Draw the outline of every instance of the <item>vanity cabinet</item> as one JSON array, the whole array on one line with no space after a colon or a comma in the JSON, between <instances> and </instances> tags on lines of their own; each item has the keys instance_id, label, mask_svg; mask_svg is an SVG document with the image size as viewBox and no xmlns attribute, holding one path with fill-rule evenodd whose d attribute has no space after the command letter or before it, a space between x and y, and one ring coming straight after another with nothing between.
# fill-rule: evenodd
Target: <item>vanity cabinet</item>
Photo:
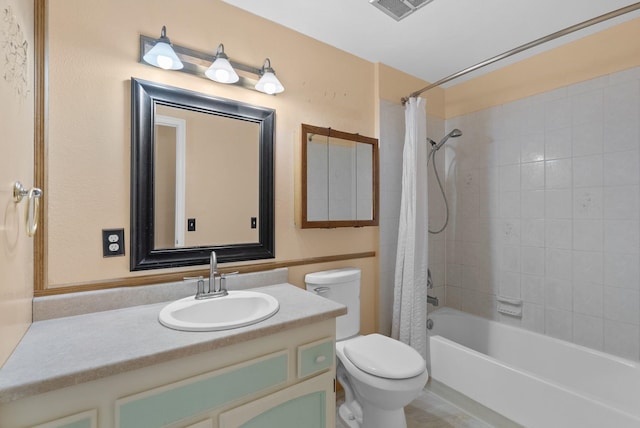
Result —
<instances>
[{"instance_id":1,"label":"vanity cabinet","mask_svg":"<svg viewBox=\"0 0 640 428\"><path fill-rule=\"evenodd\" d=\"M179 359L128 371L123 373L22 399L0 406L0 426L15 428L27 427L52 428L282 428L299 426L301 419L308 428L333 428L335 424L335 319L330 319Z\"/></svg>"}]
</instances>

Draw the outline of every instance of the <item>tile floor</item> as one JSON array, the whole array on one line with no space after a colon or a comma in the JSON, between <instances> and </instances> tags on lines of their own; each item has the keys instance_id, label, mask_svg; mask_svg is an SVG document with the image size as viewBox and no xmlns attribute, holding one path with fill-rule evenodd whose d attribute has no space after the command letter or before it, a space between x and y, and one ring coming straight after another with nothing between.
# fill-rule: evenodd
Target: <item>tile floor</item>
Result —
<instances>
[{"instance_id":1,"label":"tile floor","mask_svg":"<svg viewBox=\"0 0 640 428\"><path fill-rule=\"evenodd\" d=\"M470 415L461 409L428 390L423 390L417 399L415 400L405 408L405 412L407 421L407 428L492 428L490 425ZM336 414L336 428L348 428L340 419ZM344 400L342 391L337 394L337 408Z\"/></svg>"}]
</instances>

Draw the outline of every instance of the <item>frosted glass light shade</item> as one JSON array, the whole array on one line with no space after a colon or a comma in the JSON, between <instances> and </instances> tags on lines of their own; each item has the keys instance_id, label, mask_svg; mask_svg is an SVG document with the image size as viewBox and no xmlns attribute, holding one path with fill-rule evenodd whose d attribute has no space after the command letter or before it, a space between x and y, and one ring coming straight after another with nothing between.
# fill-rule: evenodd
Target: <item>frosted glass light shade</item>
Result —
<instances>
[{"instance_id":1,"label":"frosted glass light shade","mask_svg":"<svg viewBox=\"0 0 640 428\"><path fill-rule=\"evenodd\" d=\"M166 27L162 26L161 36L153 47L143 56L143 60L149 64L163 69L172 70L178 70L183 68L183 64L177 56L171 46L171 43L168 37L166 37Z\"/></svg>"},{"instance_id":2,"label":"frosted glass light shade","mask_svg":"<svg viewBox=\"0 0 640 428\"><path fill-rule=\"evenodd\" d=\"M220 83L234 83L238 81L239 77L227 59L222 57L218 57L205 72L205 75L210 79L216 81Z\"/></svg>"},{"instance_id":3,"label":"frosted glass light shade","mask_svg":"<svg viewBox=\"0 0 640 428\"><path fill-rule=\"evenodd\" d=\"M269 71L265 71L260 79L255 86L258 91L269 94L275 94L283 92L284 88L273 72Z\"/></svg>"}]
</instances>

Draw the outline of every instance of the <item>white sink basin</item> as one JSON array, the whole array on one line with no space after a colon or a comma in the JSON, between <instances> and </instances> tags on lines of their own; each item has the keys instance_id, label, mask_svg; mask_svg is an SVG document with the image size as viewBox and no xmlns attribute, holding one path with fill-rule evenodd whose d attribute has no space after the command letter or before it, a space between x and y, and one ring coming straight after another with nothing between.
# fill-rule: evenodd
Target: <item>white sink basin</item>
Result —
<instances>
[{"instance_id":1,"label":"white sink basin","mask_svg":"<svg viewBox=\"0 0 640 428\"><path fill-rule=\"evenodd\" d=\"M197 300L192 296L178 300L169 304L162 309L159 315L159 322L169 328L185 331L211 331L231 329L249 325L262 321L274 315L279 310L279 302L273 297L262 292L244 291L229 291L227 296Z\"/></svg>"}]
</instances>

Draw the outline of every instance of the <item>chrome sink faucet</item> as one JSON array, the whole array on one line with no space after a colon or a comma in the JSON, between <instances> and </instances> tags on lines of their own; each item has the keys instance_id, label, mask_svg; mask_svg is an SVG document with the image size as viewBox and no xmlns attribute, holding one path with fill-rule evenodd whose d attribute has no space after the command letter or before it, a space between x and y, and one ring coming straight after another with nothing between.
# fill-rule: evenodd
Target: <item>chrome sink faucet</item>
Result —
<instances>
[{"instance_id":1,"label":"chrome sink faucet","mask_svg":"<svg viewBox=\"0 0 640 428\"><path fill-rule=\"evenodd\" d=\"M215 278L217 271L217 257L215 251L211 251L210 258L210 262L209 285L209 293L216 292L220 291L219 285L217 288Z\"/></svg>"},{"instance_id":2,"label":"chrome sink faucet","mask_svg":"<svg viewBox=\"0 0 640 428\"><path fill-rule=\"evenodd\" d=\"M229 294L226 288L226 276L237 274L238 272L234 272L218 275L217 266L217 257L215 251L212 251L210 257L210 270L208 286L205 291L205 280L202 276L194 278L187 277L183 279L198 279L197 288L195 299L205 299L225 296Z\"/></svg>"}]
</instances>

